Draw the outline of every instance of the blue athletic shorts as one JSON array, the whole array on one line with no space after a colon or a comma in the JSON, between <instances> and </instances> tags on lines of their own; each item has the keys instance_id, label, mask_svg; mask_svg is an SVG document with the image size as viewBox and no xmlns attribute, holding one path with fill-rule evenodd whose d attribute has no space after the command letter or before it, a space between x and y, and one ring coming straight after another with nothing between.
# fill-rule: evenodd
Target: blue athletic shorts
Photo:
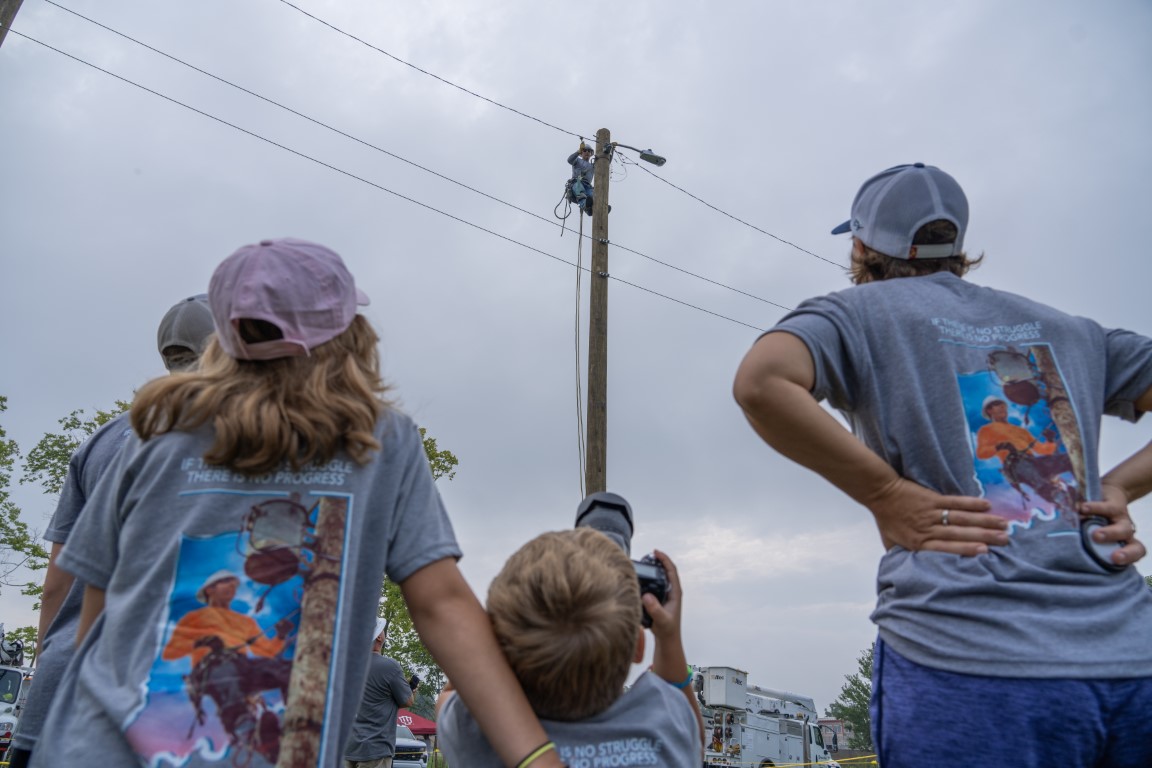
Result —
<instances>
[{"instance_id":1,"label":"blue athletic shorts","mask_svg":"<svg viewBox=\"0 0 1152 768\"><path fill-rule=\"evenodd\" d=\"M874 654L871 720L873 742L882 768L1152 768L1152 678L1090 680L986 677L946 672L912 663L878 640Z\"/></svg>"}]
</instances>

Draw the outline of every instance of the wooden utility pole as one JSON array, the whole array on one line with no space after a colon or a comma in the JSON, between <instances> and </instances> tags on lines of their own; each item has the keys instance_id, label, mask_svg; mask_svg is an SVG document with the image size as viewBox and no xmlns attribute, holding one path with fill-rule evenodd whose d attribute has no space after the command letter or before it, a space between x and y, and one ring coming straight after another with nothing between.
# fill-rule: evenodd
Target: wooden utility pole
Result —
<instances>
[{"instance_id":1,"label":"wooden utility pole","mask_svg":"<svg viewBox=\"0 0 1152 768\"><path fill-rule=\"evenodd\" d=\"M338 607L341 582L341 565L347 520L347 498L326 495L320 499L315 528L315 557L305 578L300 610L300 622L283 722L279 754L276 763L276 768L303 768L316 765L322 735L321 728L326 707L333 647L332 623Z\"/></svg>"},{"instance_id":2,"label":"wooden utility pole","mask_svg":"<svg viewBox=\"0 0 1152 768\"><path fill-rule=\"evenodd\" d=\"M614 148L610 142L610 130L603 128L596 133L596 161L594 165L591 282L589 317L587 417L585 461L585 495L606 490L607 360L608 293L608 215L610 167Z\"/></svg>"},{"instance_id":3,"label":"wooden utility pole","mask_svg":"<svg viewBox=\"0 0 1152 768\"><path fill-rule=\"evenodd\" d=\"M21 5L22 0L0 0L0 45L2 45L8 29L11 25Z\"/></svg>"}]
</instances>

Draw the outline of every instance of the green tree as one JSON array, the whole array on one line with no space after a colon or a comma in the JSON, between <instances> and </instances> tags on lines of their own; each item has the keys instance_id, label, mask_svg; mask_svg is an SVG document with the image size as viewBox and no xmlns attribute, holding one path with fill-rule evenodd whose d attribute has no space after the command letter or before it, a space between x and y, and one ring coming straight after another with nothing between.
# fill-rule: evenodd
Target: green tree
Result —
<instances>
[{"instance_id":1,"label":"green tree","mask_svg":"<svg viewBox=\"0 0 1152 768\"><path fill-rule=\"evenodd\" d=\"M1145 579L1146 583L1151 590L1152 588L1152 575L1148 576L1146 576Z\"/></svg>"},{"instance_id":2,"label":"green tree","mask_svg":"<svg viewBox=\"0 0 1152 768\"><path fill-rule=\"evenodd\" d=\"M383 650L384 654L397 660L408 674L417 673L422 681L417 691L412 711L429 719L434 719L434 701L446 682L446 677L420 639L415 629L407 606L399 585L387 578L382 588L379 616L385 619L387 636ZM456 456L446 449L438 448L436 439L428 436L424 428L419 428L424 448L434 480L443 478L452 479L459 461Z\"/></svg>"},{"instance_id":3,"label":"green tree","mask_svg":"<svg viewBox=\"0 0 1152 768\"><path fill-rule=\"evenodd\" d=\"M37 635L36 628L29 626L24 626L4 633L6 639L15 639L19 640L23 643L24 653L24 665L31 665L36 655L36 643Z\"/></svg>"},{"instance_id":4,"label":"green tree","mask_svg":"<svg viewBox=\"0 0 1152 768\"><path fill-rule=\"evenodd\" d=\"M57 433L46 433L28 454L24 462L24 471L20 484L34 482L42 484L44 494L55 495L60 493L66 477L70 458L80 445L100 427L130 407L130 402L117 400L111 410L98 410L92 418L84 419L84 410L74 410L69 415L58 420L62 430Z\"/></svg>"},{"instance_id":5,"label":"green tree","mask_svg":"<svg viewBox=\"0 0 1152 768\"><path fill-rule=\"evenodd\" d=\"M826 709L825 716L841 719L852 732L846 747L855 750L872 750L869 705L871 694L871 687L874 645L862 652L857 661L858 673L845 676L846 682L843 686L839 698Z\"/></svg>"},{"instance_id":6,"label":"green tree","mask_svg":"<svg viewBox=\"0 0 1152 768\"><path fill-rule=\"evenodd\" d=\"M20 574L45 570L48 562L48 552L41 542L38 532L31 529L21 518L21 510L10 498L9 490L16 461L22 457L16 441L7 438L6 431L0 426L0 588L20 586L22 594L39 599L43 587L38 579L20 582ZM63 430L57 433L46 433L23 459L20 484L39 483L45 494L56 495L62 490L71 455L82 442L102 425L129 407L127 402L117 400L112 410L98 410L95 416L85 419L83 410L76 410L58 421ZM36 628L27 625L7 633L24 641L26 657L30 660L35 654ZM0 413L7 411L7 398L0 395ZM38 599L32 609L39 610Z\"/></svg>"},{"instance_id":7,"label":"green tree","mask_svg":"<svg viewBox=\"0 0 1152 768\"><path fill-rule=\"evenodd\" d=\"M17 581L25 569L35 571L44 569L47 565L48 553L40 543L38 535L20 518L21 510L11 499L9 490L16 461L22 456L16 441L9 439L5 430L0 425L0 589L19 586L23 595L39 595L39 585L35 582L23 582ZM0 395L0 413L7 411L7 398Z\"/></svg>"}]
</instances>

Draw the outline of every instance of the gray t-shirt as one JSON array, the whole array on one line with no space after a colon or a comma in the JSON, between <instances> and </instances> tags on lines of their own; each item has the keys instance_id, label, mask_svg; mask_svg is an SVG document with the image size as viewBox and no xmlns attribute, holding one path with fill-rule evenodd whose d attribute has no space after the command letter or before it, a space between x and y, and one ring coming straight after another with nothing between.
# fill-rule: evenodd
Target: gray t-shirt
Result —
<instances>
[{"instance_id":1,"label":"gray t-shirt","mask_svg":"<svg viewBox=\"0 0 1152 768\"><path fill-rule=\"evenodd\" d=\"M34 749L54 693L73 654L84 589L82 581L74 580L46 633L36 659L36 672L27 702L22 709L17 731L13 741L15 747L30 751ZM87 499L131 433L129 413L123 413L114 418L93 433L72 455L58 504L44 537L48 542L64 544Z\"/></svg>"},{"instance_id":2,"label":"gray t-shirt","mask_svg":"<svg viewBox=\"0 0 1152 768\"><path fill-rule=\"evenodd\" d=\"M588 187L592 187L594 174L594 166L592 162L584 159L578 151L569 156L568 163L573 166L572 179L580 181Z\"/></svg>"},{"instance_id":3,"label":"gray t-shirt","mask_svg":"<svg viewBox=\"0 0 1152 768\"><path fill-rule=\"evenodd\" d=\"M974 285L947 273L866 284L805 302L772 330L793 333L806 344L816 364L814 395L844 413L857 436L904 477L942 493L986 497L1009 523L1010 544L973 558L893 547L880 561L877 604L873 617L885 642L914 662L945 670L998 677L1107 678L1152 676L1152 594L1134 567L1114 574L1093 561L1082 547L1076 501L1100 498L1098 447L1102 414L1138 419L1134 401L1152 386L1152 339L1069 315L1021 296Z\"/></svg>"},{"instance_id":4,"label":"gray t-shirt","mask_svg":"<svg viewBox=\"0 0 1152 768\"><path fill-rule=\"evenodd\" d=\"M702 745L699 725L691 706L682 692L650 672L644 672L629 689L606 710L585 720L570 722L543 720L542 724L549 737L556 743L559 757L570 768L603 768L627 766L654 766L658 768L699 768L702 758ZM439 740L449 765L471 768L502 768L503 764L490 745L461 699L453 693L444 703L437 722Z\"/></svg>"},{"instance_id":5,"label":"gray t-shirt","mask_svg":"<svg viewBox=\"0 0 1152 768\"><path fill-rule=\"evenodd\" d=\"M211 443L211 429L166 434L142 443L133 436L99 485L59 557L60 565L105 593L105 607L68 668L32 760L36 768L87 764L95 754L108 766L177 764L187 768L225 763L265 768L286 751L293 766L333 766L339 761L361 698L384 573L400 584L424 565L461 554L433 482L418 431L407 417L391 411L382 416L374 432L382 447L364 467L341 454L326 464L245 477L201 459Z\"/></svg>"},{"instance_id":6,"label":"gray t-shirt","mask_svg":"<svg viewBox=\"0 0 1152 768\"><path fill-rule=\"evenodd\" d=\"M369 762L394 755L398 709L408 702L412 695L412 690L398 662L389 657L373 654L369 660L369 666L363 696L348 740L344 748L344 759L349 761Z\"/></svg>"}]
</instances>

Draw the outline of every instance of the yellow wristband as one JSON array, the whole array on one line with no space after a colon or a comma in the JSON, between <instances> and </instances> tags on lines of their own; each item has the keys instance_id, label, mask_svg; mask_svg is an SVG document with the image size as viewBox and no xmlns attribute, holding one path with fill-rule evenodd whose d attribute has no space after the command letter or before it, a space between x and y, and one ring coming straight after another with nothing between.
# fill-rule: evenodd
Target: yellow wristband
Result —
<instances>
[{"instance_id":1,"label":"yellow wristband","mask_svg":"<svg viewBox=\"0 0 1152 768\"><path fill-rule=\"evenodd\" d=\"M530 753L522 760L517 764L517 768L525 768L534 762L549 751L557 749L554 741L549 741L534 750Z\"/></svg>"}]
</instances>

